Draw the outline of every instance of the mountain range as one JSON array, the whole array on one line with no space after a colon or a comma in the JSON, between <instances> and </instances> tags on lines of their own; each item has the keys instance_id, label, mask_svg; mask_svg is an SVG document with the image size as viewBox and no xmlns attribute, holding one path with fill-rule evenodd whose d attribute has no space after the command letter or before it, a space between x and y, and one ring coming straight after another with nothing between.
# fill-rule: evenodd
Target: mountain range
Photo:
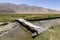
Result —
<instances>
[{"instance_id":1,"label":"mountain range","mask_svg":"<svg viewBox=\"0 0 60 40\"><path fill-rule=\"evenodd\" d=\"M29 14L27 13L32 14L38 14L43 13L41 14L53 13L55 14L56 12L56 14L59 13L60 13L60 11L55 10L46 8L34 6L26 5L27 4L22 4L18 5L10 3L0 3L0 14L6 14L4 13L9 14Z\"/></svg>"}]
</instances>

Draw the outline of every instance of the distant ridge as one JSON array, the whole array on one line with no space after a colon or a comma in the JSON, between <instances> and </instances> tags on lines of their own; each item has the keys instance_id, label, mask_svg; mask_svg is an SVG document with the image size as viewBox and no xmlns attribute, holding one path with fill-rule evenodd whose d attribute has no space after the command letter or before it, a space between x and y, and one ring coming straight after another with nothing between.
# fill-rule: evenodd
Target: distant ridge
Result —
<instances>
[{"instance_id":1,"label":"distant ridge","mask_svg":"<svg viewBox=\"0 0 60 40\"><path fill-rule=\"evenodd\" d=\"M30 13L35 14L39 14L37 13L41 14L40 13L44 14L47 13L45 14L49 13L47 14L51 13L55 13L53 14L57 13L55 14L60 13L60 11L49 9L41 7L33 6L28 5L24 4L16 5L17 4L7 3L0 3L0 14L6 14L4 13L10 14L14 13L14 14L18 13L21 14L25 13L26 14Z\"/></svg>"}]
</instances>

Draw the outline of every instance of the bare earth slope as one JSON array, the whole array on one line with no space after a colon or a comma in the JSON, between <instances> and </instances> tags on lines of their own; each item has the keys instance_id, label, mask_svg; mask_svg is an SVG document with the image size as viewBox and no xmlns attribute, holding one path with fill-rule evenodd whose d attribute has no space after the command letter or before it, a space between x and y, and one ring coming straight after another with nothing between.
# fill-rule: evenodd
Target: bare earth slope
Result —
<instances>
[{"instance_id":1,"label":"bare earth slope","mask_svg":"<svg viewBox=\"0 0 60 40\"><path fill-rule=\"evenodd\" d=\"M16 5L17 4L7 3L0 3L0 13L22 13L20 14L25 13L60 13L60 11L49 9L41 7L33 6L28 5L24 4Z\"/></svg>"}]
</instances>

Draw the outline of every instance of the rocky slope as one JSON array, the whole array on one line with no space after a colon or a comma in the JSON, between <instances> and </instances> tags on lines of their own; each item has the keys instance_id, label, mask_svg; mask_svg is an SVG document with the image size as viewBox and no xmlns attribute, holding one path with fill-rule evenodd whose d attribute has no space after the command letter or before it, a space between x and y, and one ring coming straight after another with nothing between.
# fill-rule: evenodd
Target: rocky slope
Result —
<instances>
[{"instance_id":1,"label":"rocky slope","mask_svg":"<svg viewBox=\"0 0 60 40\"><path fill-rule=\"evenodd\" d=\"M10 12L10 14L15 13L20 13L18 14L27 13L36 13L34 14L41 13L60 13L60 11L49 9L41 7L33 6L28 5L24 4L16 5L17 4L7 3L0 3L0 13L4 13L2 14L7 13L9 14Z\"/></svg>"}]
</instances>

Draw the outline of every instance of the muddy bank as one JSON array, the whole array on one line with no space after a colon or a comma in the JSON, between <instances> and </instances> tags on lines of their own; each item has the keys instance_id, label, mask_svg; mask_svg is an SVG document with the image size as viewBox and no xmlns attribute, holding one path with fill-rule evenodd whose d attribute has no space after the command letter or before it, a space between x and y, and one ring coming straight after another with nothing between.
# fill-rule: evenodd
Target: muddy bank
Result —
<instances>
[{"instance_id":1,"label":"muddy bank","mask_svg":"<svg viewBox=\"0 0 60 40\"><path fill-rule=\"evenodd\" d=\"M27 40L28 38L29 36L30 38L30 32L29 31L25 31L26 29L22 27L24 26L22 26L17 22L13 22L6 25L4 25L2 26L1 24L0 29L0 40ZM27 35L26 36L26 34L27 34Z\"/></svg>"}]
</instances>

